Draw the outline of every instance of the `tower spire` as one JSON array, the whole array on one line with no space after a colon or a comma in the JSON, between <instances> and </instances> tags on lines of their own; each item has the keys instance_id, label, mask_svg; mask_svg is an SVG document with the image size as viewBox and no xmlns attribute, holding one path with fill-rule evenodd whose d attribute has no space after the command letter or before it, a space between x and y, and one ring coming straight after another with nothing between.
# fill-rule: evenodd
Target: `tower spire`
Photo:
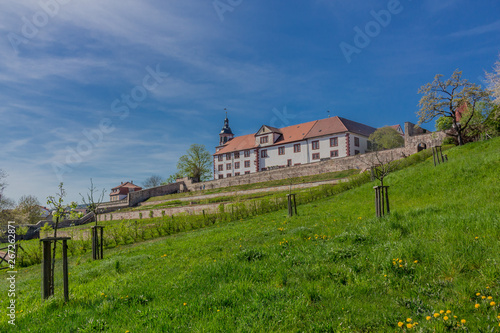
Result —
<instances>
[{"instance_id":1,"label":"tower spire","mask_svg":"<svg viewBox=\"0 0 500 333\"><path fill-rule=\"evenodd\" d=\"M233 139L234 135L232 132L230 127L229 126L229 120L227 114L227 110L228 109L224 108L226 115L224 122L224 125L219 135L220 139L220 145L223 145L232 139Z\"/></svg>"}]
</instances>

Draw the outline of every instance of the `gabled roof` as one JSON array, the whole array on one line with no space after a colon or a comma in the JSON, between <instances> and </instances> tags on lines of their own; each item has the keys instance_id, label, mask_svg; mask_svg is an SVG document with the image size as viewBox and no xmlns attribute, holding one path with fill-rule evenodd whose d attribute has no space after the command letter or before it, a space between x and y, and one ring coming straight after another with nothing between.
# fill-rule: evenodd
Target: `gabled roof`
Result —
<instances>
[{"instance_id":1,"label":"gabled roof","mask_svg":"<svg viewBox=\"0 0 500 333\"><path fill-rule=\"evenodd\" d=\"M266 125L263 125L258 131L256 134L256 136L258 135L270 133L276 133L281 134L281 130L277 128ZM270 132L262 133L264 128L267 128L269 131Z\"/></svg>"},{"instance_id":2,"label":"gabled roof","mask_svg":"<svg viewBox=\"0 0 500 333\"><path fill-rule=\"evenodd\" d=\"M399 125L395 125L387 126L394 129L399 132L399 133L404 134L404 132L401 126L402 125L397 124Z\"/></svg>"},{"instance_id":3,"label":"gabled roof","mask_svg":"<svg viewBox=\"0 0 500 333\"><path fill-rule=\"evenodd\" d=\"M345 132L349 132L359 134L367 137L376 130L375 128L356 122L343 118L337 116L334 117L318 120L307 136L304 138L312 138L327 135L337 134Z\"/></svg>"},{"instance_id":4,"label":"gabled roof","mask_svg":"<svg viewBox=\"0 0 500 333\"><path fill-rule=\"evenodd\" d=\"M281 129L282 137L277 140L276 144L283 144L298 141L305 139L307 134L310 132L313 127L318 121L312 121L310 122L304 123L296 125L286 127Z\"/></svg>"},{"instance_id":5,"label":"gabled roof","mask_svg":"<svg viewBox=\"0 0 500 333\"><path fill-rule=\"evenodd\" d=\"M112 188L112 190L124 188L124 187L138 189L142 189L141 187L134 184L130 182L126 182L116 187Z\"/></svg>"},{"instance_id":6,"label":"gabled roof","mask_svg":"<svg viewBox=\"0 0 500 333\"><path fill-rule=\"evenodd\" d=\"M239 136L234 138L226 143L223 148L218 151L215 155L217 155L234 152L235 151L239 151L244 150L251 149L255 147L255 134L247 134L249 135Z\"/></svg>"}]
</instances>

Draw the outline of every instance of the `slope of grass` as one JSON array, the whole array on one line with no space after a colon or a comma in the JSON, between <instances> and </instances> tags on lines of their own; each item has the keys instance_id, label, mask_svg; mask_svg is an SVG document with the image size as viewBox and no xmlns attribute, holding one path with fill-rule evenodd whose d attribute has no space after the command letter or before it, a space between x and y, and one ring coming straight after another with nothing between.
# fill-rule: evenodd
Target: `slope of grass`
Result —
<instances>
[{"instance_id":1,"label":"slope of grass","mask_svg":"<svg viewBox=\"0 0 500 333\"><path fill-rule=\"evenodd\" d=\"M373 182L336 196L300 206L298 217L286 218L282 211L110 250L103 261L93 263L88 255L70 260L70 303L63 304L60 293L62 287L59 280L57 296L43 303L40 299L40 266L33 266L18 272L17 327L11 328L4 314L8 298L0 298L0 331L39 332L93 332L98 331L121 332L187 332L342 332L449 331L490 332L499 330L500 271L500 139L471 144L448 151L450 162L434 167L431 160L395 173L387 177L386 184L390 185L391 215L381 219L374 218ZM8 290L3 278L0 289Z\"/></svg>"},{"instance_id":2,"label":"slope of grass","mask_svg":"<svg viewBox=\"0 0 500 333\"><path fill-rule=\"evenodd\" d=\"M220 193L249 190L291 185L315 182L345 178L359 173L359 170L351 169L353 170L348 170L326 173L315 175L290 178L289 179L273 180L263 182L248 184L217 188L191 192L186 192L154 197L149 198L146 202L150 202L195 196Z\"/></svg>"}]
</instances>

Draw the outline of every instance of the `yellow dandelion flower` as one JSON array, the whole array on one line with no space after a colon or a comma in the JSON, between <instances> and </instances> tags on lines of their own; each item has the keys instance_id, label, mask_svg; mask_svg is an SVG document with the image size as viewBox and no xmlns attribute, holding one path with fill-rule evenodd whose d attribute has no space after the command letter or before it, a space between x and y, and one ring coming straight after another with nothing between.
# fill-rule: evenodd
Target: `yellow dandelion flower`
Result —
<instances>
[{"instance_id":1,"label":"yellow dandelion flower","mask_svg":"<svg viewBox=\"0 0 500 333\"><path fill-rule=\"evenodd\" d=\"M492 300L492 296L490 296L486 297L490 300Z\"/></svg>"},{"instance_id":2,"label":"yellow dandelion flower","mask_svg":"<svg viewBox=\"0 0 500 333\"><path fill-rule=\"evenodd\" d=\"M398 326L401 327L405 324L402 322L398 322Z\"/></svg>"},{"instance_id":3,"label":"yellow dandelion flower","mask_svg":"<svg viewBox=\"0 0 500 333\"><path fill-rule=\"evenodd\" d=\"M438 313L434 313L433 317L434 316L436 318L440 316L440 314Z\"/></svg>"},{"instance_id":4,"label":"yellow dandelion flower","mask_svg":"<svg viewBox=\"0 0 500 333\"><path fill-rule=\"evenodd\" d=\"M480 296L481 294L480 293L476 293L476 296Z\"/></svg>"},{"instance_id":5,"label":"yellow dandelion flower","mask_svg":"<svg viewBox=\"0 0 500 333\"><path fill-rule=\"evenodd\" d=\"M220 312L219 308L217 311L218 312Z\"/></svg>"},{"instance_id":6,"label":"yellow dandelion flower","mask_svg":"<svg viewBox=\"0 0 500 333\"><path fill-rule=\"evenodd\" d=\"M448 316L444 316L443 318L445 321L449 319Z\"/></svg>"},{"instance_id":7,"label":"yellow dandelion flower","mask_svg":"<svg viewBox=\"0 0 500 333\"><path fill-rule=\"evenodd\" d=\"M466 322L465 318L464 320L463 318L461 321L462 324L465 324Z\"/></svg>"},{"instance_id":8,"label":"yellow dandelion flower","mask_svg":"<svg viewBox=\"0 0 500 333\"><path fill-rule=\"evenodd\" d=\"M427 316L426 319L426 320L430 320L431 318L431 316Z\"/></svg>"},{"instance_id":9,"label":"yellow dandelion flower","mask_svg":"<svg viewBox=\"0 0 500 333\"><path fill-rule=\"evenodd\" d=\"M409 329L413 328L413 325L409 323L407 325L408 330Z\"/></svg>"},{"instance_id":10,"label":"yellow dandelion flower","mask_svg":"<svg viewBox=\"0 0 500 333\"><path fill-rule=\"evenodd\" d=\"M101 292L101 296L104 296L106 294L102 293Z\"/></svg>"},{"instance_id":11,"label":"yellow dandelion flower","mask_svg":"<svg viewBox=\"0 0 500 333\"><path fill-rule=\"evenodd\" d=\"M492 301L490 304L490 306L495 306L496 304L496 303Z\"/></svg>"},{"instance_id":12,"label":"yellow dandelion flower","mask_svg":"<svg viewBox=\"0 0 500 333\"><path fill-rule=\"evenodd\" d=\"M414 263L418 263L418 260L415 260Z\"/></svg>"},{"instance_id":13,"label":"yellow dandelion flower","mask_svg":"<svg viewBox=\"0 0 500 333\"><path fill-rule=\"evenodd\" d=\"M411 318L407 318L406 321L408 322L412 322L412 319Z\"/></svg>"},{"instance_id":14,"label":"yellow dandelion flower","mask_svg":"<svg viewBox=\"0 0 500 333\"><path fill-rule=\"evenodd\" d=\"M183 303L184 306L188 305L186 304L188 303Z\"/></svg>"},{"instance_id":15,"label":"yellow dandelion flower","mask_svg":"<svg viewBox=\"0 0 500 333\"><path fill-rule=\"evenodd\" d=\"M483 296L480 298L485 299L486 299L486 296Z\"/></svg>"},{"instance_id":16,"label":"yellow dandelion flower","mask_svg":"<svg viewBox=\"0 0 500 333\"><path fill-rule=\"evenodd\" d=\"M446 311L443 310L440 310L439 313L442 314Z\"/></svg>"},{"instance_id":17,"label":"yellow dandelion flower","mask_svg":"<svg viewBox=\"0 0 500 333\"><path fill-rule=\"evenodd\" d=\"M476 309L480 307L480 304L477 304L476 302L475 307Z\"/></svg>"},{"instance_id":18,"label":"yellow dandelion flower","mask_svg":"<svg viewBox=\"0 0 500 333\"><path fill-rule=\"evenodd\" d=\"M451 310L447 310L446 312L447 314L451 313Z\"/></svg>"}]
</instances>

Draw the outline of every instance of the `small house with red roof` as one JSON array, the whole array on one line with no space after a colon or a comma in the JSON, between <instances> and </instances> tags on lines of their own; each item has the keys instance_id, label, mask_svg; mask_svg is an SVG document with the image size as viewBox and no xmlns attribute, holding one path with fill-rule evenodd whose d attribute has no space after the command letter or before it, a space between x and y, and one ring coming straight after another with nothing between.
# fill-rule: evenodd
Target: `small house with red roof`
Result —
<instances>
[{"instance_id":1,"label":"small house with red roof","mask_svg":"<svg viewBox=\"0 0 500 333\"><path fill-rule=\"evenodd\" d=\"M123 182L118 186L111 189L110 197L110 201L118 201L126 198L129 193L142 190L142 188L132 183L134 182L132 181L128 182Z\"/></svg>"},{"instance_id":2,"label":"small house with red roof","mask_svg":"<svg viewBox=\"0 0 500 333\"><path fill-rule=\"evenodd\" d=\"M220 179L263 171L342 157L365 153L368 149L368 136L377 129L372 127L340 117L333 117L280 128L263 125L256 133L235 137L229 127L229 122L227 115L219 139L219 144L214 155L214 179Z\"/></svg>"},{"instance_id":3,"label":"small house with red roof","mask_svg":"<svg viewBox=\"0 0 500 333\"><path fill-rule=\"evenodd\" d=\"M392 125L388 127L395 129L399 134L401 134L403 136L404 136L404 132L401 126L402 125L397 124L399 125Z\"/></svg>"}]
</instances>

